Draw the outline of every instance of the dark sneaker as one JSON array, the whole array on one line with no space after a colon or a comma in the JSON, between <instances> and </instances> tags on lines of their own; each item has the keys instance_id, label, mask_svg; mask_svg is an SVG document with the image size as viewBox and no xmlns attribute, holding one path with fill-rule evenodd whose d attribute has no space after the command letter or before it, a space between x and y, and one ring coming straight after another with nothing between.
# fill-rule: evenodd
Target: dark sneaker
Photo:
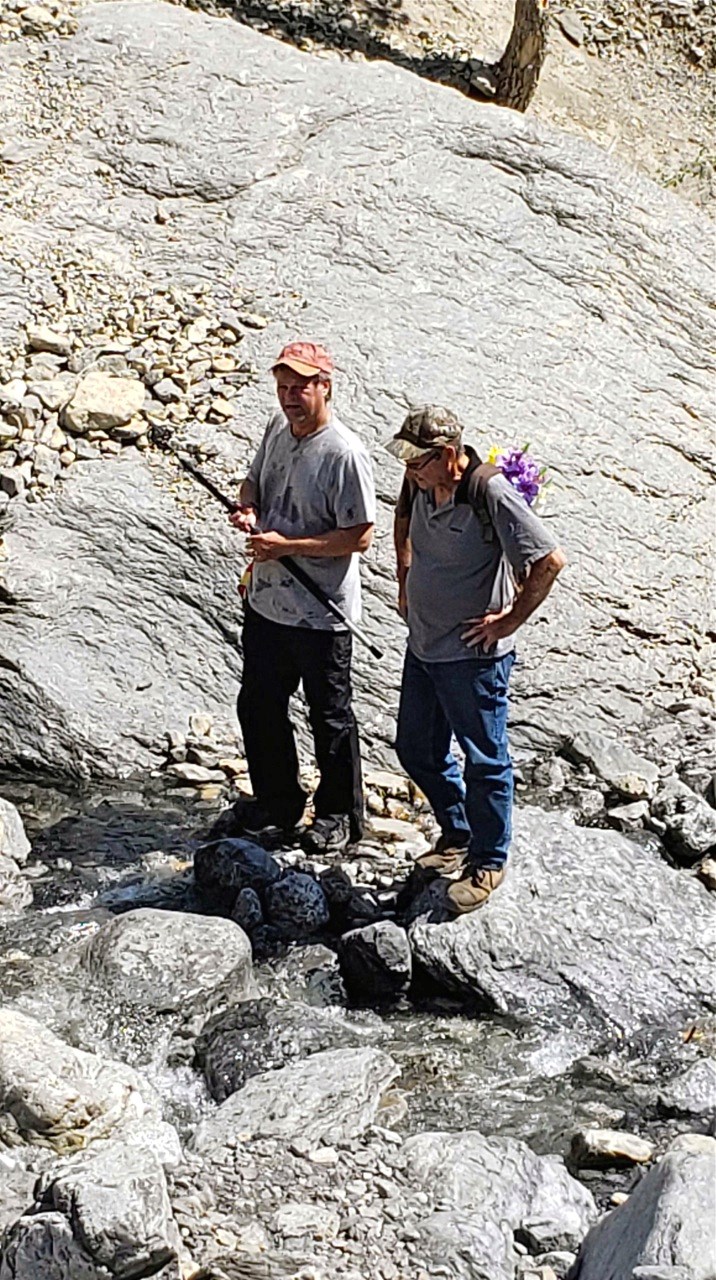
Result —
<instances>
[{"instance_id":1,"label":"dark sneaker","mask_svg":"<svg viewBox=\"0 0 716 1280\"><path fill-rule=\"evenodd\" d=\"M468 913L480 908L503 881L505 874L505 868L487 868L476 866L468 866L460 877L447 887L446 904L453 913L460 914Z\"/></svg>"},{"instance_id":2,"label":"dark sneaker","mask_svg":"<svg viewBox=\"0 0 716 1280\"><path fill-rule=\"evenodd\" d=\"M449 876L463 869L467 853L467 840L461 844L455 836L446 836L442 835L432 850L418 857L415 861L415 866L426 872L436 876Z\"/></svg>"},{"instance_id":3,"label":"dark sneaker","mask_svg":"<svg viewBox=\"0 0 716 1280\"><path fill-rule=\"evenodd\" d=\"M304 849L309 853L319 856L340 853L350 844L350 820L348 815L330 815L315 820L307 829L303 835L302 842Z\"/></svg>"}]
</instances>

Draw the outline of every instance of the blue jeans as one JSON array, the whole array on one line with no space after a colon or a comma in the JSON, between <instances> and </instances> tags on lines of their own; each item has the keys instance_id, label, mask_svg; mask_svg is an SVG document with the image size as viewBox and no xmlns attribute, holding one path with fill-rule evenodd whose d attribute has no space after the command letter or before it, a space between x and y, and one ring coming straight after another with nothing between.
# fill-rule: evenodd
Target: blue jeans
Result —
<instances>
[{"instance_id":1,"label":"blue jeans","mask_svg":"<svg viewBox=\"0 0 716 1280\"><path fill-rule=\"evenodd\" d=\"M513 790L513 773L507 738L507 697L509 676L516 656L511 652L501 658L478 657L450 662L423 662L408 650L404 665L398 721L396 748L402 766L428 799L445 838L467 846L469 863L485 867L503 867L510 846ZM464 777L450 747L453 734L465 754Z\"/></svg>"}]
</instances>

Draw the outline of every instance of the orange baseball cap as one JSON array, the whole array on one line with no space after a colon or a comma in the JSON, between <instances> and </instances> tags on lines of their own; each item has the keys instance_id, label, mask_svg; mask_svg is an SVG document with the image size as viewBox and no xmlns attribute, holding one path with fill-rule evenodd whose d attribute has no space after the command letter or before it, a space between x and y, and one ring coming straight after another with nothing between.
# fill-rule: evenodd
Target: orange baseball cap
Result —
<instances>
[{"instance_id":1,"label":"orange baseball cap","mask_svg":"<svg viewBox=\"0 0 716 1280\"><path fill-rule=\"evenodd\" d=\"M332 358L326 349L321 345L308 341L295 341L284 346L272 366L272 372L281 365L285 365L304 377L311 377L319 373L332 375L334 367Z\"/></svg>"}]
</instances>

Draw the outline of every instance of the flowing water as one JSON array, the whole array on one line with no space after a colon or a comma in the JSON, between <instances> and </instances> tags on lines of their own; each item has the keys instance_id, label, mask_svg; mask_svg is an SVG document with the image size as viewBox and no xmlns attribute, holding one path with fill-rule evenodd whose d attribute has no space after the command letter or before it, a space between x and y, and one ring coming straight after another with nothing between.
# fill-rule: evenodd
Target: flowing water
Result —
<instances>
[{"instance_id":1,"label":"flowing water","mask_svg":"<svg viewBox=\"0 0 716 1280\"><path fill-rule=\"evenodd\" d=\"M181 1014L151 1014L122 1004L107 1007L106 995L73 968L72 958L81 943L114 914L142 906L206 912L208 908L193 885L191 857L217 813L214 807L155 786L66 791L8 779L0 781L0 793L19 807L33 848L28 865L35 903L19 915L0 920L0 999L32 1016L77 1047L126 1061L149 1078L164 1100L167 1117L185 1137L214 1105L200 1074L192 1066L191 1042L181 1035ZM522 1138L538 1151L566 1155L574 1129L584 1125L631 1128L658 1138L661 1124L651 1106L657 1069L649 1064L647 1051L625 1074L605 1069L590 1055L599 1049L589 1028L578 1023L550 1028L514 1024L503 1018L472 1015L446 998L429 997L385 1011L346 1007L332 952L322 943L294 946L255 967L262 993L277 999L330 1007L339 1032L387 1050L401 1066L395 1122L403 1131L477 1129ZM636 1173L582 1174L603 1204L614 1189L628 1188ZM621 1062L601 1048L601 1065Z\"/></svg>"}]
</instances>

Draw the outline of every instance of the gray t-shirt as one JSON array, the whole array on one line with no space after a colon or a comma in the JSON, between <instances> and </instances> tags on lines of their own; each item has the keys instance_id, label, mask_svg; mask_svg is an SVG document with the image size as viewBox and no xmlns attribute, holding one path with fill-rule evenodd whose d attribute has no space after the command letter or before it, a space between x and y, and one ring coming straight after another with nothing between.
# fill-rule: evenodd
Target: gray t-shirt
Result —
<instances>
[{"instance_id":1,"label":"gray t-shirt","mask_svg":"<svg viewBox=\"0 0 716 1280\"><path fill-rule=\"evenodd\" d=\"M436 508L432 493L418 491L412 504L409 533L413 557L407 578L409 649L422 661L445 662L485 655L480 648L469 648L460 638L466 619L505 609L515 597L514 574L519 578L531 564L557 548L556 540L504 476L496 475L487 482L485 497L493 528L485 528L467 500L467 476L478 462L473 450L466 450L472 463L452 499ZM514 636L501 640L489 655L502 656L514 648Z\"/></svg>"},{"instance_id":2,"label":"gray t-shirt","mask_svg":"<svg viewBox=\"0 0 716 1280\"><path fill-rule=\"evenodd\" d=\"M260 528L290 536L315 536L331 530L375 522L376 508L372 469L368 453L359 438L333 417L325 427L305 438L295 438L285 417L280 411L271 417L247 478L256 486ZM279 562L254 562L248 597L250 607L263 617L282 624L322 630L346 630ZM297 563L330 595L352 622L360 619L359 554L340 557L295 557Z\"/></svg>"}]
</instances>

